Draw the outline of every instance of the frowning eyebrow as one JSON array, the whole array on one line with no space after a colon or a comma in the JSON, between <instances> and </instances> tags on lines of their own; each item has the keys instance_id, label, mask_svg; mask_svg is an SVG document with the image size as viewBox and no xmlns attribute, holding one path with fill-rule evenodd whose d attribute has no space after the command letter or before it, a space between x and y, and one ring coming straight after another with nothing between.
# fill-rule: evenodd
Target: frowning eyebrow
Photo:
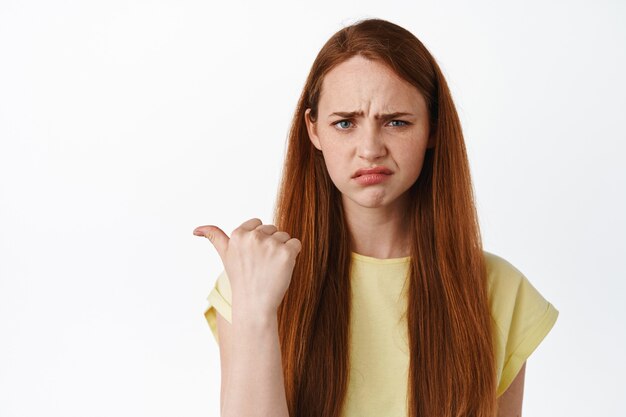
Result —
<instances>
[{"instance_id":1,"label":"frowning eyebrow","mask_svg":"<svg viewBox=\"0 0 626 417\"><path fill-rule=\"evenodd\" d=\"M373 116L377 119L390 119L399 117L404 116L413 116L413 114L405 112L393 112L395 113L383 114L376 114ZM337 116L345 118L352 118L356 116L363 116L365 112L361 111L353 111L349 112L335 112L329 115L329 118L333 116Z\"/></svg>"}]
</instances>

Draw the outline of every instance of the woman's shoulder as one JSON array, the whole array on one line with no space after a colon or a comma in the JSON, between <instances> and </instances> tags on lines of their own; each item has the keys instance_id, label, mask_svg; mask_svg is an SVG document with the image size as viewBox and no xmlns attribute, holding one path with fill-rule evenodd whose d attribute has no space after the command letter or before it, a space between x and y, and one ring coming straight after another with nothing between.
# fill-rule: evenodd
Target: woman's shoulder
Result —
<instances>
[{"instance_id":1,"label":"woman's shoulder","mask_svg":"<svg viewBox=\"0 0 626 417\"><path fill-rule=\"evenodd\" d=\"M485 263L488 286L491 294L499 289L512 288L518 287L525 278L521 271L505 258L489 251L483 250L483 254Z\"/></svg>"},{"instance_id":2,"label":"woman's shoulder","mask_svg":"<svg viewBox=\"0 0 626 417\"><path fill-rule=\"evenodd\" d=\"M486 263L487 285L490 308L492 317L503 334L511 332L511 326L519 326L524 327L529 326L534 322L543 322L546 326L555 321L558 311L542 294L521 271L506 259L491 252L483 251Z\"/></svg>"},{"instance_id":3,"label":"woman's shoulder","mask_svg":"<svg viewBox=\"0 0 626 417\"><path fill-rule=\"evenodd\" d=\"M507 321L521 310L534 310L545 311L550 304L542 295L526 276L515 266L509 261L503 257L487 251L483 251L484 255L486 270L487 287L492 316L500 325L503 321Z\"/></svg>"},{"instance_id":4,"label":"woman's shoulder","mask_svg":"<svg viewBox=\"0 0 626 417\"><path fill-rule=\"evenodd\" d=\"M517 275L522 274L513 264L503 257L489 251L483 250L483 254L485 261L488 273L504 274L508 276L513 275Z\"/></svg>"}]
</instances>

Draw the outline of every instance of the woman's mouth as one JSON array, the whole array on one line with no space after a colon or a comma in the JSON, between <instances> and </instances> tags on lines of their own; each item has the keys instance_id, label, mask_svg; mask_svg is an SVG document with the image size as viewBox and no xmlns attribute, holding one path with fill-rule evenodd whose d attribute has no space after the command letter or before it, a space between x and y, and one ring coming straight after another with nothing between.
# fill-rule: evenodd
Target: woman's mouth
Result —
<instances>
[{"instance_id":1,"label":"woman's mouth","mask_svg":"<svg viewBox=\"0 0 626 417\"><path fill-rule=\"evenodd\" d=\"M378 184L386 180L392 174L375 173L370 174L365 174L355 177L354 179L358 184L365 185L371 185Z\"/></svg>"}]
</instances>

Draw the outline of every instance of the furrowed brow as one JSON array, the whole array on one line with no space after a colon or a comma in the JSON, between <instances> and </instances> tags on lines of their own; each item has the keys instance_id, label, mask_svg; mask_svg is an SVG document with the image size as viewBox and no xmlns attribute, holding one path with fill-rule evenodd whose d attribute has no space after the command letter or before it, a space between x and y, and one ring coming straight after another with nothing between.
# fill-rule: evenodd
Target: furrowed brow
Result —
<instances>
[{"instance_id":1,"label":"furrowed brow","mask_svg":"<svg viewBox=\"0 0 626 417\"><path fill-rule=\"evenodd\" d=\"M396 112L392 113L384 114L379 114L373 115L377 119L391 119L403 116L413 116L413 114L405 112ZM337 116L345 118L353 118L357 116L363 116L365 112L361 111L353 111L349 112L335 112L329 115L329 118L333 116Z\"/></svg>"}]
</instances>

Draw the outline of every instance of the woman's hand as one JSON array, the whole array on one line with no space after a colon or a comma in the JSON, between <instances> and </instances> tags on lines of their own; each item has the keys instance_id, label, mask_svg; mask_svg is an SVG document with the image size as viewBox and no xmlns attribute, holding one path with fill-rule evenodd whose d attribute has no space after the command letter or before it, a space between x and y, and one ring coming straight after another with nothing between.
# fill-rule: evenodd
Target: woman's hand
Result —
<instances>
[{"instance_id":1,"label":"woman's hand","mask_svg":"<svg viewBox=\"0 0 626 417\"><path fill-rule=\"evenodd\" d=\"M232 232L230 239L219 227L210 225L198 227L193 231L194 235L207 237L215 247L221 259L230 283L232 295L233 315L244 315L251 318L258 316L264 317L275 316L279 306L290 283L297 256L301 249L301 242L296 238L291 238L287 232L278 231L275 225L263 225L260 219L252 218L242 224Z\"/></svg>"}]
</instances>

